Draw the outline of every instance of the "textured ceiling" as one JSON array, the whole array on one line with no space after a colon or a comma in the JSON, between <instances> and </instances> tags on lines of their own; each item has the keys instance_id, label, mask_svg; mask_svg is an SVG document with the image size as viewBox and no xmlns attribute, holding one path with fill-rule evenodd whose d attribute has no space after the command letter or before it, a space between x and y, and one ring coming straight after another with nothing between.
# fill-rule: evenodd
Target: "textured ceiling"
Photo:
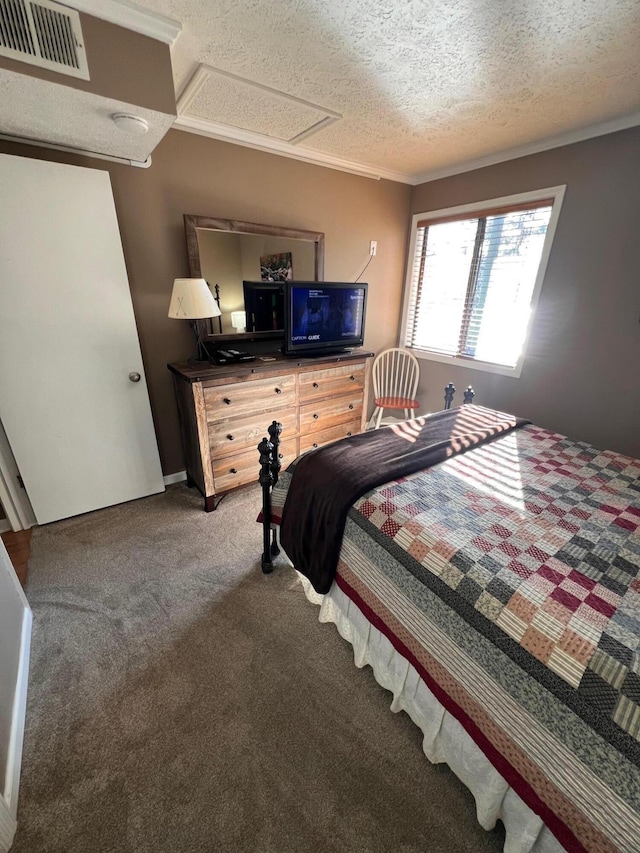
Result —
<instances>
[{"instance_id":1,"label":"textured ceiling","mask_svg":"<svg viewBox=\"0 0 640 853\"><path fill-rule=\"evenodd\" d=\"M640 111L640 2L632 0L351 0L136 0L142 6L183 22L183 31L172 49L176 90L179 95L201 62L340 113L343 118L320 130L299 147L414 176L488 156ZM214 98L198 105L211 121L233 124L237 117ZM236 96L230 90L227 108Z\"/></svg>"}]
</instances>

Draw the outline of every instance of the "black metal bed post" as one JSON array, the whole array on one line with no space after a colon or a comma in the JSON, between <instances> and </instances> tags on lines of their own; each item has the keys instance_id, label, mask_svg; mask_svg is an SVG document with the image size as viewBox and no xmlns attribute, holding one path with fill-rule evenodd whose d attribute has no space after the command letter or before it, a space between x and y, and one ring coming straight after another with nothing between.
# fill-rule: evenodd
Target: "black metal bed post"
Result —
<instances>
[{"instance_id":1,"label":"black metal bed post","mask_svg":"<svg viewBox=\"0 0 640 853\"><path fill-rule=\"evenodd\" d=\"M470 384L463 393L464 399L464 404L472 404L475 396L475 391Z\"/></svg>"},{"instance_id":2,"label":"black metal bed post","mask_svg":"<svg viewBox=\"0 0 640 853\"><path fill-rule=\"evenodd\" d=\"M274 420L268 428L268 431L272 447L271 456L271 471L272 477L271 488L277 484L281 467L279 450L280 442L280 437L282 430L282 425ZM280 552L277 542L277 531L274 525L271 530L272 538L270 550L271 556L277 556Z\"/></svg>"},{"instance_id":3,"label":"black metal bed post","mask_svg":"<svg viewBox=\"0 0 640 853\"><path fill-rule=\"evenodd\" d=\"M445 404L444 409L446 410L450 409L453 399L456 390L453 383L448 383L444 390L445 394L444 398Z\"/></svg>"},{"instance_id":4,"label":"black metal bed post","mask_svg":"<svg viewBox=\"0 0 640 853\"><path fill-rule=\"evenodd\" d=\"M273 444L265 437L258 446L260 467L259 481L262 488L262 514L263 536L263 550L261 562L262 571L266 574L271 573L273 569L270 547L271 507L271 496L270 489L273 484L272 461Z\"/></svg>"},{"instance_id":5,"label":"black metal bed post","mask_svg":"<svg viewBox=\"0 0 640 853\"><path fill-rule=\"evenodd\" d=\"M265 437L258 446L260 468L259 481L262 488L262 513L263 535L262 571L266 574L273 570L272 557L280 553L277 543L276 532L273 528L273 541L272 541L271 518L271 489L277 483L281 466L279 453L280 437L283 426L274 420L268 428L270 440Z\"/></svg>"},{"instance_id":6,"label":"black metal bed post","mask_svg":"<svg viewBox=\"0 0 640 853\"><path fill-rule=\"evenodd\" d=\"M215 295L214 297L217 304L219 311L220 309L220 290L219 285L217 282L215 285ZM222 333L222 316L221 314L218 316L219 332ZM213 333L213 327L212 330Z\"/></svg>"}]
</instances>

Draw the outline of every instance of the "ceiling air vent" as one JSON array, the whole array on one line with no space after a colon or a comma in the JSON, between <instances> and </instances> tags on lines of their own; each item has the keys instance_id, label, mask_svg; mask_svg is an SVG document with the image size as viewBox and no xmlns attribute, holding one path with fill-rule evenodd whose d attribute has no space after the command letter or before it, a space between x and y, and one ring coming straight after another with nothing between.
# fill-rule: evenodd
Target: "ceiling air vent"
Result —
<instances>
[{"instance_id":1,"label":"ceiling air vent","mask_svg":"<svg viewBox=\"0 0 640 853\"><path fill-rule=\"evenodd\" d=\"M80 18L77 11L48 0L0 0L0 56L4 56L61 73L88 80L89 76L80 23Z\"/></svg>"}]
</instances>

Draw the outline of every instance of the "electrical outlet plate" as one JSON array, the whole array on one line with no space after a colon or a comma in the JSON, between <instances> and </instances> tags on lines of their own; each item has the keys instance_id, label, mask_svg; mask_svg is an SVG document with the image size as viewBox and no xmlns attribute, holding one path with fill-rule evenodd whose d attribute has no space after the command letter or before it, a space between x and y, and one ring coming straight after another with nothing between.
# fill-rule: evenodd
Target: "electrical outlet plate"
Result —
<instances>
[{"instance_id":1,"label":"electrical outlet plate","mask_svg":"<svg viewBox=\"0 0 640 853\"><path fill-rule=\"evenodd\" d=\"M370 256L375 256L377 252L377 241L371 240L370 243Z\"/></svg>"}]
</instances>

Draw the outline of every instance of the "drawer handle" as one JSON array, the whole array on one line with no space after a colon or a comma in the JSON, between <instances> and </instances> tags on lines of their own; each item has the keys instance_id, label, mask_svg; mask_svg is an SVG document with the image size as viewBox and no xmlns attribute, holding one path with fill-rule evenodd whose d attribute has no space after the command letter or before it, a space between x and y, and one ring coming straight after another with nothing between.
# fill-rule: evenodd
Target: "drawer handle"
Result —
<instances>
[{"instance_id":1,"label":"drawer handle","mask_svg":"<svg viewBox=\"0 0 640 853\"><path fill-rule=\"evenodd\" d=\"M229 473L234 474L238 473L236 468L231 468L229 472Z\"/></svg>"},{"instance_id":2,"label":"drawer handle","mask_svg":"<svg viewBox=\"0 0 640 853\"><path fill-rule=\"evenodd\" d=\"M279 453L278 455L281 460L283 457L283 453Z\"/></svg>"},{"instance_id":3,"label":"drawer handle","mask_svg":"<svg viewBox=\"0 0 640 853\"><path fill-rule=\"evenodd\" d=\"M225 397L224 399L223 397L223 402L228 405L232 403L231 402L230 398Z\"/></svg>"},{"instance_id":4,"label":"drawer handle","mask_svg":"<svg viewBox=\"0 0 640 853\"><path fill-rule=\"evenodd\" d=\"M348 437L352 435L352 432L350 431L348 431L347 434Z\"/></svg>"},{"instance_id":5,"label":"drawer handle","mask_svg":"<svg viewBox=\"0 0 640 853\"><path fill-rule=\"evenodd\" d=\"M316 389L320 386L318 384L317 382L313 382L313 383L312 387Z\"/></svg>"},{"instance_id":6,"label":"drawer handle","mask_svg":"<svg viewBox=\"0 0 640 853\"><path fill-rule=\"evenodd\" d=\"M318 444L317 443L313 443L312 447L314 448L314 449L318 447Z\"/></svg>"},{"instance_id":7,"label":"drawer handle","mask_svg":"<svg viewBox=\"0 0 640 853\"><path fill-rule=\"evenodd\" d=\"M234 440L234 436L232 434L228 434L227 437L227 438L229 441L233 441Z\"/></svg>"},{"instance_id":8,"label":"drawer handle","mask_svg":"<svg viewBox=\"0 0 640 853\"><path fill-rule=\"evenodd\" d=\"M282 393L281 392L281 389L277 387L275 389L275 393L278 394Z\"/></svg>"},{"instance_id":9,"label":"drawer handle","mask_svg":"<svg viewBox=\"0 0 640 853\"><path fill-rule=\"evenodd\" d=\"M353 375L350 376L350 381L355 381L355 376Z\"/></svg>"},{"instance_id":10,"label":"drawer handle","mask_svg":"<svg viewBox=\"0 0 640 853\"><path fill-rule=\"evenodd\" d=\"M349 409L352 410L354 409L354 405L353 404L349 404Z\"/></svg>"},{"instance_id":11,"label":"drawer handle","mask_svg":"<svg viewBox=\"0 0 640 853\"><path fill-rule=\"evenodd\" d=\"M316 420L319 418L319 415L316 413L313 414L313 419Z\"/></svg>"}]
</instances>

